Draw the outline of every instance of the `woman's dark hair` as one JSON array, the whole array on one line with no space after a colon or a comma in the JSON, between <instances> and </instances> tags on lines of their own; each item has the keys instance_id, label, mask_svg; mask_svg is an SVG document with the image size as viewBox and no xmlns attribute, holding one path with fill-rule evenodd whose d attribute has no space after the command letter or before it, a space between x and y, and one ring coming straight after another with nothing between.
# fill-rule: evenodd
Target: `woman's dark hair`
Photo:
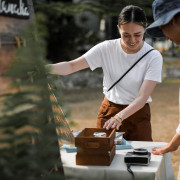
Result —
<instances>
[{"instance_id":1,"label":"woman's dark hair","mask_svg":"<svg viewBox=\"0 0 180 180\"><path fill-rule=\"evenodd\" d=\"M126 24L132 22L142 26L145 28L147 27L147 21L145 13L140 7L132 5L131 5L124 7L119 15L118 20L118 25L120 26L124 24Z\"/></svg>"}]
</instances>

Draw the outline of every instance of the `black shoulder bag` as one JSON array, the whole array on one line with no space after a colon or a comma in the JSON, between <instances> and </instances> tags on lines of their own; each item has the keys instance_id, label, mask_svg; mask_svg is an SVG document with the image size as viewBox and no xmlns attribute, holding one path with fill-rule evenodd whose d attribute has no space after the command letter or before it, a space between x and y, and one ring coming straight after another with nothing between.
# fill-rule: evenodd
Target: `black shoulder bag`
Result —
<instances>
[{"instance_id":1,"label":"black shoulder bag","mask_svg":"<svg viewBox=\"0 0 180 180\"><path fill-rule=\"evenodd\" d=\"M140 60L153 50L155 49L151 49L147 52L136 61L124 74L111 86L107 91L111 90L125 75L137 64Z\"/></svg>"}]
</instances>

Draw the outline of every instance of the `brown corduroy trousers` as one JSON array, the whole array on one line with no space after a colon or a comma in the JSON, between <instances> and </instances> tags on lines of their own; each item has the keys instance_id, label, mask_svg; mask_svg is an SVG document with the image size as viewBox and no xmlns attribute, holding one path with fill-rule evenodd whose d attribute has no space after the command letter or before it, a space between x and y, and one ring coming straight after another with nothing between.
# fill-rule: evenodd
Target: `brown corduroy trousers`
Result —
<instances>
[{"instance_id":1,"label":"brown corduroy trousers","mask_svg":"<svg viewBox=\"0 0 180 180\"><path fill-rule=\"evenodd\" d=\"M125 133L123 136L126 140L137 141L152 141L152 133L150 119L151 118L150 107L148 103L146 103L144 107L129 117L123 121L118 131L122 132L126 132ZM105 122L115 115L116 114L128 106L129 105L122 105L116 104L111 102L105 97L100 107L98 115L97 124L97 128L102 128Z\"/></svg>"}]
</instances>

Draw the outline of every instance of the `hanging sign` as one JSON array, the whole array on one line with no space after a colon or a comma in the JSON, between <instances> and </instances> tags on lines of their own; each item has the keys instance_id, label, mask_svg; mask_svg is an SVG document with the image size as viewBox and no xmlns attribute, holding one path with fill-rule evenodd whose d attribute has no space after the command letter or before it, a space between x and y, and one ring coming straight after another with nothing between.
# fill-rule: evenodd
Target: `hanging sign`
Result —
<instances>
[{"instance_id":1,"label":"hanging sign","mask_svg":"<svg viewBox=\"0 0 180 180\"><path fill-rule=\"evenodd\" d=\"M0 0L0 15L5 16L7 16L17 18L25 18L25 19L29 18L30 15L28 7L27 0Z\"/></svg>"}]
</instances>

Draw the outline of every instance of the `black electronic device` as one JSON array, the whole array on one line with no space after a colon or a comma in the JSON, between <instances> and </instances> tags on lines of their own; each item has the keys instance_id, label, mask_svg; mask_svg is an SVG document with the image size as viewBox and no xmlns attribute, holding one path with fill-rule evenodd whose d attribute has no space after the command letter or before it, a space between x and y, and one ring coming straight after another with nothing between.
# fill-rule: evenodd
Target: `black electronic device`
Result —
<instances>
[{"instance_id":1,"label":"black electronic device","mask_svg":"<svg viewBox=\"0 0 180 180\"><path fill-rule=\"evenodd\" d=\"M151 157L151 153L149 152L145 149L140 148L138 149L134 149L133 152L127 152L127 154L125 156L124 161L126 164L135 165L149 165Z\"/></svg>"}]
</instances>

